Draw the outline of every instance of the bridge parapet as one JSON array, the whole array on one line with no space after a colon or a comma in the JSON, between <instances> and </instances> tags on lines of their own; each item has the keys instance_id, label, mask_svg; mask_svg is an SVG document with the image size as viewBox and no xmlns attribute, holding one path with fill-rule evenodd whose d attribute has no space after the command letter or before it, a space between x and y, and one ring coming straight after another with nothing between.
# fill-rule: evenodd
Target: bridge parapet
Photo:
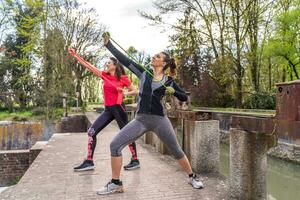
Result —
<instances>
[{"instance_id":1,"label":"bridge parapet","mask_svg":"<svg viewBox=\"0 0 300 200\"><path fill-rule=\"evenodd\" d=\"M292 81L294 82L281 83L277 84L276 105L276 116L271 117L233 116L230 132L230 187L229 191L231 199L266 199L266 184L267 150L277 145L278 137L279 134L283 134L298 138L300 134L300 81Z\"/></svg>"}]
</instances>

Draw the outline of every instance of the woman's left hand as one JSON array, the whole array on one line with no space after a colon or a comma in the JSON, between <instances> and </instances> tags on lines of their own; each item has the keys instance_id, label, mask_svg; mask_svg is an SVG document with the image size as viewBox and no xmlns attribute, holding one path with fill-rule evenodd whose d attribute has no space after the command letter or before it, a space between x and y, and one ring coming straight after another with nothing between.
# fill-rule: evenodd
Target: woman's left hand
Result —
<instances>
[{"instance_id":1,"label":"woman's left hand","mask_svg":"<svg viewBox=\"0 0 300 200\"><path fill-rule=\"evenodd\" d=\"M166 92L171 95L173 95L175 93L175 89L173 87L169 86L167 87L166 88Z\"/></svg>"},{"instance_id":2,"label":"woman's left hand","mask_svg":"<svg viewBox=\"0 0 300 200\"><path fill-rule=\"evenodd\" d=\"M124 89L119 87L117 87L117 91L120 92L124 92Z\"/></svg>"}]
</instances>

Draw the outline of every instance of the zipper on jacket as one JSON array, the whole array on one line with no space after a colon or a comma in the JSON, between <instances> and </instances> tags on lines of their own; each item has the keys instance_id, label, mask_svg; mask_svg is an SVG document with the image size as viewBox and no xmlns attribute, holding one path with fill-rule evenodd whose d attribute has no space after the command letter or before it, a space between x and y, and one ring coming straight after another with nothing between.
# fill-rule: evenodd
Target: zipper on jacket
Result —
<instances>
[{"instance_id":1,"label":"zipper on jacket","mask_svg":"<svg viewBox=\"0 0 300 200\"><path fill-rule=\"evenodd\" d=\"M151 114L152 104L152 97L153 93L152 86L152 81L151 84L151 92L150 101L150 105L149 114Z\"/></svg>"},{"instance_id":2,"label":"zipper on jacket","mask_svg":"<svg viewBox=\"0 0 300 200\"><path fill-rule=\"evenodd\" d=\"M172 79L170 80L168 80L164 83L165 84L157 88L153 91L152 88L152 80L151 83L151 92L150 105L150 109L149 113L151 114L152 110L152 97L154 92L159 89L166 86L164 85L168 85L170 82L172 85L173 81ZM164 95L165 94L161 95L164 96ZM164 107L163 104L162 107Z\"/></svg>"}]
</instances>

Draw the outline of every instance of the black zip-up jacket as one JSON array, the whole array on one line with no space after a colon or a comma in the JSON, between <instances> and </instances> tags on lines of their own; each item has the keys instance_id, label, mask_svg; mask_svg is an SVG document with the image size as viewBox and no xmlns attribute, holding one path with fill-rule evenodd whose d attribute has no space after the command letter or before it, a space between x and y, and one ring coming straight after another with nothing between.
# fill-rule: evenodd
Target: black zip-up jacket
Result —
<instances>
[{"instance_id":1,"label":"black zip-up jacket","mask_svg":"<svg viewBox=\"0 0 300 200\"><path fill-rule=\"evenodd\" d=\"M140 89L139 96L138 109L137 113L150 114L156 115L163 116L165 115L164 108L161 101L166 92L166 87L162 86L152 91L152 83L153 77L146 72L144 68L130 59L122 53L121 53L110 41L105 45L110 52L126 67L137 76L140 80ZM167 81L163 84L166 86L172 86L175 90L174 96L178 98L181 101L187 101L187 96L185 92L177 85L172 77L168 77ZM149 69L152 73L153 74L152 70Z\"/></svg>"}]
</instances>

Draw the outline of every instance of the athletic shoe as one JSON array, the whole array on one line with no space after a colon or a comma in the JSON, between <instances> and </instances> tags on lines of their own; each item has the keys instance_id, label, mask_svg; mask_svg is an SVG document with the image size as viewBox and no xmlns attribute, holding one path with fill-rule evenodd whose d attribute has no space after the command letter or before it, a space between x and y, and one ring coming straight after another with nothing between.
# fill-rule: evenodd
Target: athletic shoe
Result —
<instances>
[{"instance_id":1,"label":"athletic shoe","mask_svg":"<svg viewBox=\"0 0 300 200\"><path fill-rule=\"evenodd\" d=\"M112 182L108 182L104 187L97 191L97 194L100 195L106 195L114 193L120 193L124 192L123 186L121 181L119 185L118 185Z\"/></svg>"},{"instance_id":2,"label":"athletic shoe","mask_svg":"<svg viewBox=\"0 0 300 200\"><path fill-rule=\"evenodd\" d=\"M124 169L127 170L131 170L135 169L140 168L140 164L138 159L134 160L135 159L131 159L130 163L128 165L124 166Z\"/></svg>"},{"instance_id":3,"label":"athletic shoe","mask_svg":"<svg viewBox=\"0 0 300 200\"><path fill-rule=\"evenodd\" d=\"M93 170L94 168L94 164L92 160L84 160L84 162L80 165L76 167L74 167L74 171L76 172L83 171Z\"/></svg>"},{"instance_id":4,"label":"athletic shoe","mask_svg":"<svg viewBox=\"0 0 300 200\"><path fill-rule=\"evenodd\" d=\"M202 189L204 187L202 182L198 179L196 175L194 174L191 178L190 176L189 184L191 184L193 188L200 189Z\"/></svg>"}]
</instances>

